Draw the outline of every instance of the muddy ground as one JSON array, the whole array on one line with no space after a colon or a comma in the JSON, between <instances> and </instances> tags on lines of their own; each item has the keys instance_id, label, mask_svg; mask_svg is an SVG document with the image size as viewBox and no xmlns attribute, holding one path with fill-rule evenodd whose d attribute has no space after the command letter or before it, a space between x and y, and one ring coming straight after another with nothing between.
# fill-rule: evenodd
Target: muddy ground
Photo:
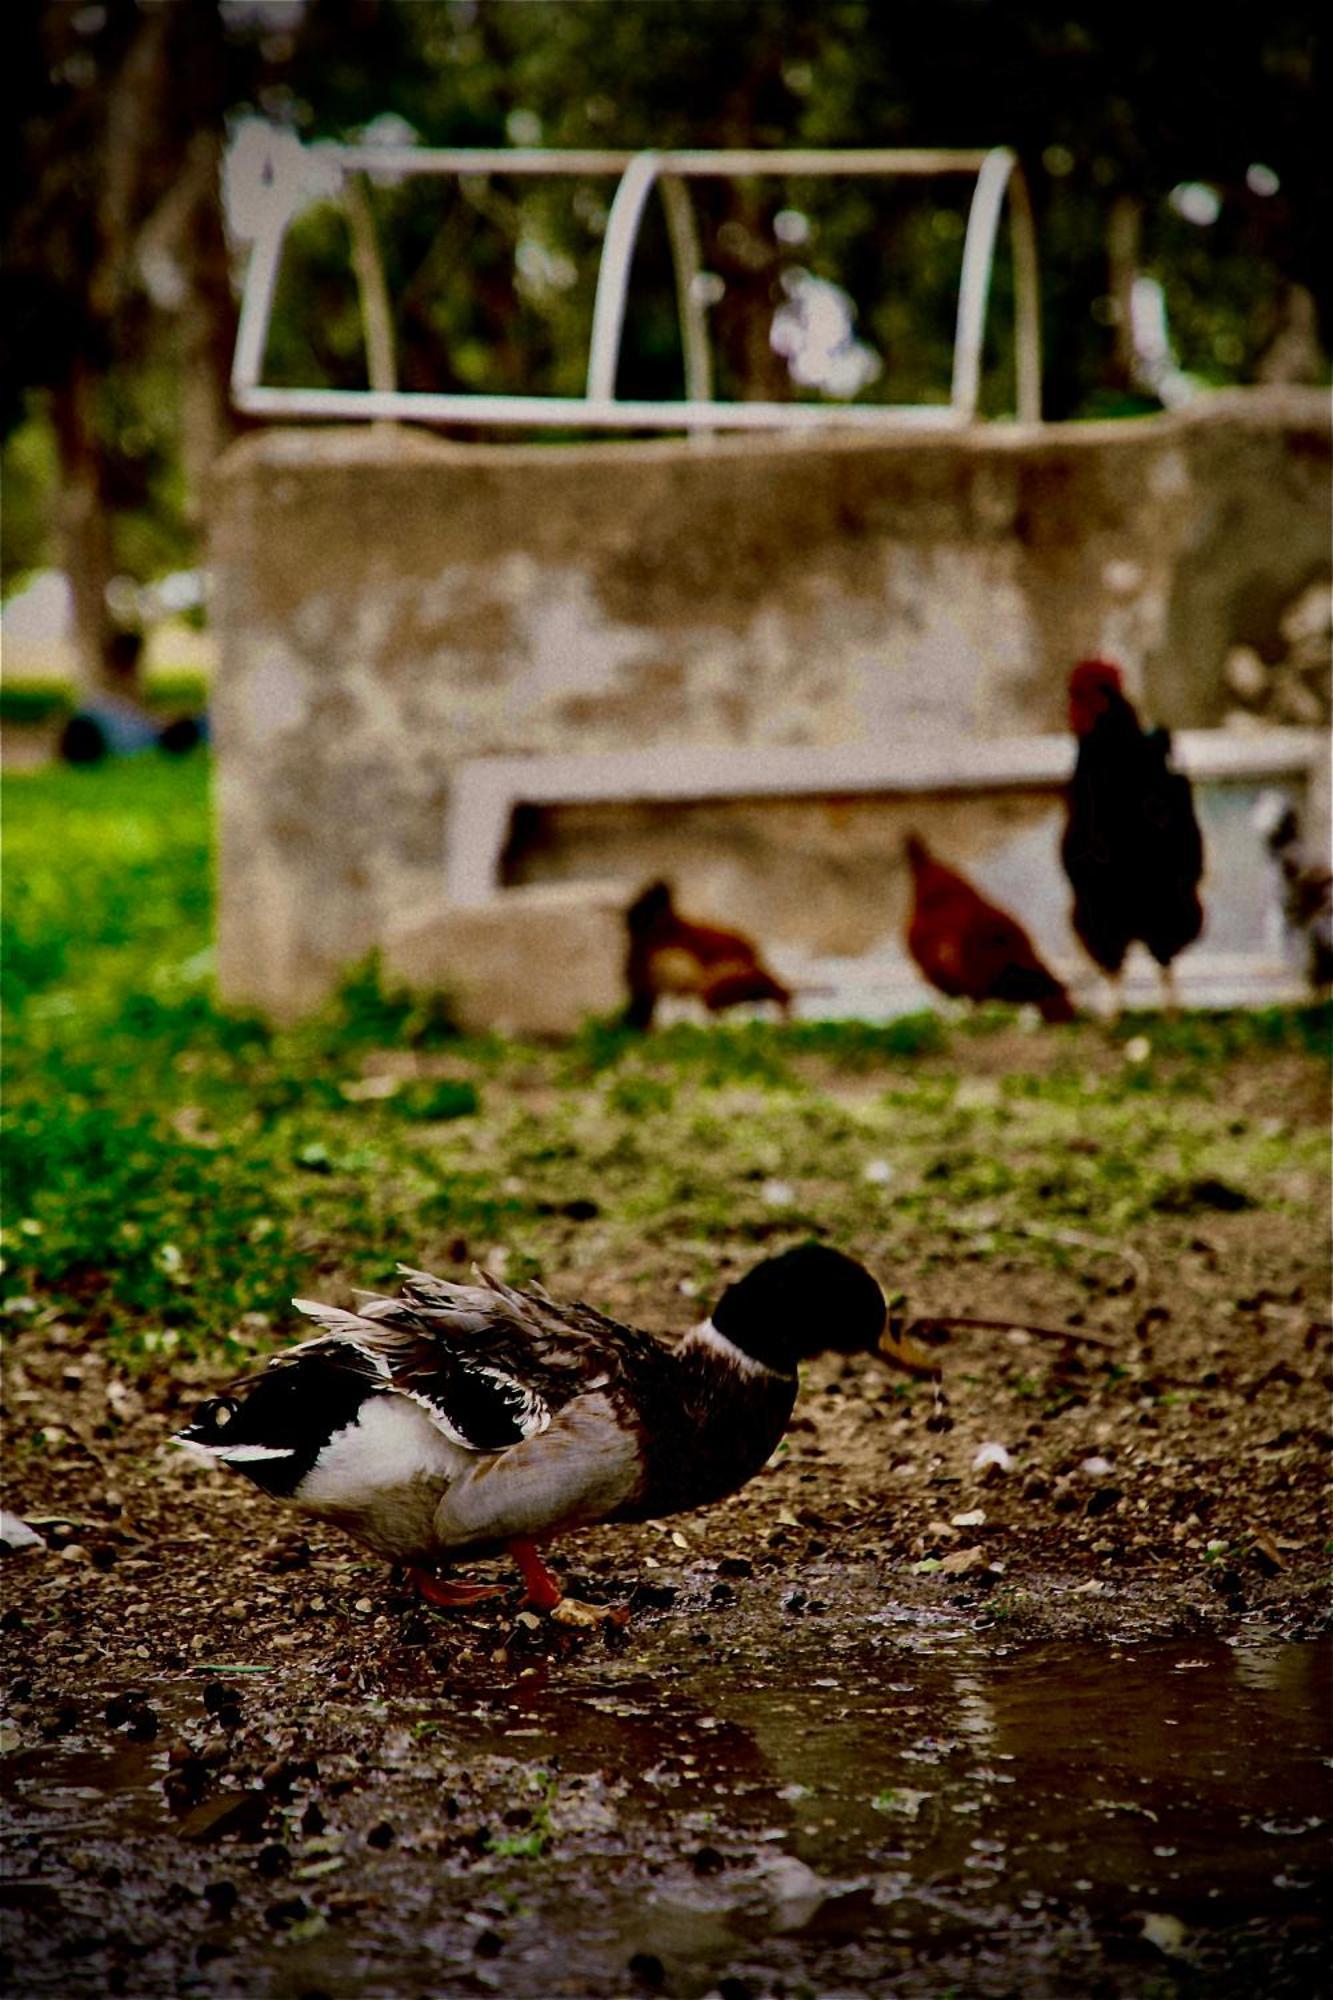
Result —
<instances>
[{"instance_id":1,"label":"muddy ground","mask_svg":"<svg viewBox=\"0 0 1333 2000\"><path fill-rule=\"evenodd\" d=\"M33 1325L12 1343L8 1387L21 1479L8 1487L48 1547L6 1559L4 1628L11 1849L2 1893L8 1981L17 1994L268 1995L762 1996L1311 1993L1327 1990L1330 1791L1328 1523L1322 1490L1331 1439L1327 1270L1322 1239L1288 1215L1209 1208L1206 1187L1184 1215L1164 1213L1116 1253L1094 1243L1063 1270L965 1261L933 1307L1069 1327L1078 1338L963 1331L939 1345L940 1391L868 1357L811 1364L786 1446L744 1493L708 1512L644 1529L590 1531L556 1559L583 1594L630 1605L628 1626L576 1634L506 1604L435 1613L337 1533L304 1526L233 1476L200 1470L163 1446L167 1429L201 1392L200 1366L124 1377L87 1352L72 1322ZM642 1271L578 1287L613 1309L651 1288ZM684 1302L664 1281L654 1325L685 1324ZM985 1444L1004 1446L1009 1469L977 1463Z\"/></svg>"}]
</instances>

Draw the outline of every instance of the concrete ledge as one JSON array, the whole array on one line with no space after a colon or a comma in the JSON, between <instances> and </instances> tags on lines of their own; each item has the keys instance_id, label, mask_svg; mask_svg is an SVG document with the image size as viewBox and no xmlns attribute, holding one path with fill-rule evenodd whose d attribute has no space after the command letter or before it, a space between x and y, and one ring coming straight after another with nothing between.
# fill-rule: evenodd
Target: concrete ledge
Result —
<instances>
[{"instance_id":1,"label":"concrete ledge","mask_svg":"<svg viewBox=\"0 0 1333 2000\"><path fill-rule=\"evenodd\" d=\"M444 992L454 1006L460 1026L470 1032L492 1031L543 1038L572 1034L587 1016L617 1011L624 1004L625 909L628 898L619 887L579 883L535 886L511 891L486 906L447 910L397 926L387 938L382 957L388 974L419 990Z\"/></svg>"},{"instance_id":2,"label":"concrete ledge","mask_svg":"<svg viewBox=\"0 0 1333 2000\"><path fill-rule=\"evenodd\" d=\"M524 806L706 802L773 798L904 797L1059 791L1073 770L1074 745L1072 737L1032 736L911 745L877 741L831 747L739 747L731 749L678 745L615 754L478 758L457 765L452 781L445 840L447 901L460 908L483 904L501 889L500 869L515 811ZM1173 737L1176 762L1196 783L1253 785L1287 778L1312 791L1328 754L1327 738L1318 730L1274 729L1251 735L1216 731L1180 731Z\"/></svg>"}]
</instances>

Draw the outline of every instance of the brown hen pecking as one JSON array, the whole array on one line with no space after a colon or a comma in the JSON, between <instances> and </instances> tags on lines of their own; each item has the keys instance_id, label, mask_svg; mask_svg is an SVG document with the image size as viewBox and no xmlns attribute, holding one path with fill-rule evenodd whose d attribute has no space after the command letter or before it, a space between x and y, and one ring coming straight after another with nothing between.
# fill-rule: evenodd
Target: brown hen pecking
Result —
<instances>
[{"instance_id":1,"label":"brown hen pecking","mask_svg":"<svg viewBox=\"0 0 1333 2000\"><path fill-rule=\"evenodd\" d=\"M626 918L630 941L625 973L631 996L625 1017L628 1025L643 1029L651 1027L658 999L667 995L695 996L713 1013L748 1002L774 1001L786 1016L793 994L765 966L755 945L742 934L695 923L676 912L669 883L659 880L650 884L629 908Z\"/></svg>"}]
</instances>

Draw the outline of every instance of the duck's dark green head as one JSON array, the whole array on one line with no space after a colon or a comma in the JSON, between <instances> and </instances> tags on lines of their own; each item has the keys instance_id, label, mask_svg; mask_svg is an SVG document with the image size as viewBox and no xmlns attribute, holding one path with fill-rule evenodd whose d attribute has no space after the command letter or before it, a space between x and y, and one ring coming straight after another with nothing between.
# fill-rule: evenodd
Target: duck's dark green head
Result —
<instances>
[{"instance_id":1,"label":"duck's dark green head","mask_svg":"<svg viewBox=\"0 0 1333 2000\"><path fill-rule=\"evenodd\" d=\"M750 1359L783 1373L792 1373L800 1360L827 1350L843 1352L873 1351L877 1346L887 1321L887 1306L879 1284L863 1264L820 1243L808 1242L762 1262L724 1291L711 1315L712 1328Z\"/></svg>"}]
</instances>

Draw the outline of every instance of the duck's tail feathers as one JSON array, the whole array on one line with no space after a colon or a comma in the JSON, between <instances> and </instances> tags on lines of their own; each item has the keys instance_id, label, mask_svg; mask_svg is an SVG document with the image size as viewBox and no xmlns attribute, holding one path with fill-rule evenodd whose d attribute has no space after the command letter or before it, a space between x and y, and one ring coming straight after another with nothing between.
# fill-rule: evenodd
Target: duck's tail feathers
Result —
<instances>
[{"instance_id":1,"label":"duck's tail feathers","mask_svg":"<svg viewBox=\"0 0 1333 2000\"><path fill-rule=\"evenodd\" d=\"M297 1297L292 1299L293 1306L323 1329L321 1335L283 1350L270 1361L269 1366L282 1365L327 1345L330 1339L350 1347L372 1365L378 1375L388 1380L392 1372L382 1350L383 1332L370 1318L319 1302Z\"/></svg>"}]
</instances>

